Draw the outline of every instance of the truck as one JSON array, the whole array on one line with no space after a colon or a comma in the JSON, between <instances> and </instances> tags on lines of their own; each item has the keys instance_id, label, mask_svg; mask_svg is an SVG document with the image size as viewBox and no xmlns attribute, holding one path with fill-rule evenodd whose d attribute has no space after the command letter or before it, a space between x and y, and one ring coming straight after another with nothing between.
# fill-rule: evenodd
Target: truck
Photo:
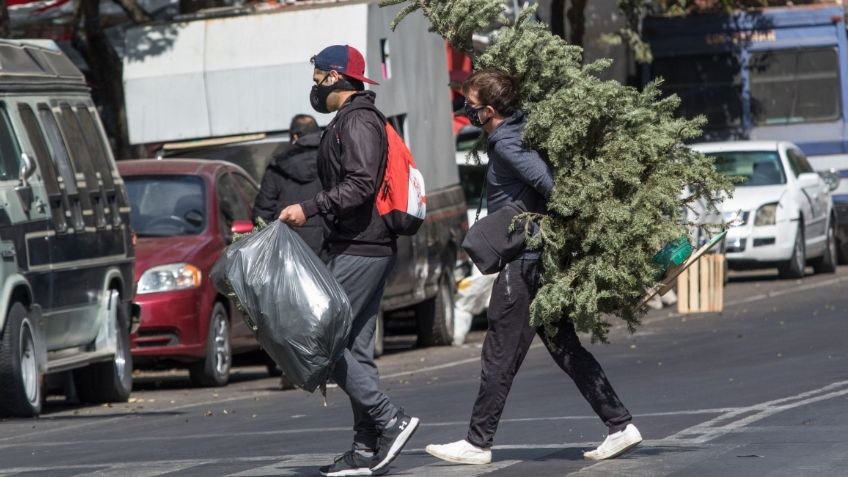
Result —
<instances>
[{"instance_id":1,"label":"truck","mask_svg":"<svg viewBox=\"0 0 848 477\"><path fill-rule=\"evenodd\" d=\"M216 10L127 30L124 51L124 81L130 141L166 156L223 159L239 164L259 180L272 154L286 143L289 121L295 114L312 113L323 127L333 116L314 113L309 103L312 73L311 57L330 44L349 44L362 52L366 60L366 75L377 80L377 105L405 139L424 177L427 190L427 216L424 226L415 236L398 238L398 262L387 284L382 305L382 312L407 311L383 316L414 316L420 345L450 344L453 336L457 262L464 260L460 245L468 227L465 201L455 161L455 141L452 132L449 82L444 40L428 30L428 23L421 13L409 16L395 33L388 28L399 8L381 8L376 1L353 0L337 2L305 1L292 4ZM382 352L383 320L378 325L377 353Z\"/></svg>"},{"instance_id":2,"label":"truck","mask_svg":"<svg viewBox=\"0 0 848 477\"><path fill-rule=\"evenodd\" d=\"M640 71L643 85L656 78L663 78L661 89L666 94L677 94L681 99L680 114L689 117L703 115L708 119L701 141L723 141L740 139L789 141L800 147L816 170L831 178L840 262L848 262L848 180L848 161L848 37L846 33L846 8L836 3L788 2L782 6L730 13L696 14L680 17L647 17L643 24L643 33L653 52L654 60Z\"/></svg>"}]
</instances>

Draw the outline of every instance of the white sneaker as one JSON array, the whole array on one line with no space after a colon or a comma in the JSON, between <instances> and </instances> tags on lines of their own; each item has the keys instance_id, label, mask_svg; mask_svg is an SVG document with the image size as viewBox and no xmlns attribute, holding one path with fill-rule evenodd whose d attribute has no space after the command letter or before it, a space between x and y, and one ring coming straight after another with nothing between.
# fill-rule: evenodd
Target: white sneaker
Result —
<instances>
[{"instance_id":1,"label":"white sneaker","mask_svg":"<svg viewBox=\"0 0 848 477\"><path fill-rule=\"evenodd\" d=\"M435 457L449 462L461 464L472 464L479 465L491 463L492 459L491 449L485 448L481 448L473 445L466 440L462 440L457 442L441 445L429 445L425 447L426 452Z\"/></svg>"},{"instance_id":2,"label":"white sneaker","mask_svg":"<svg viewBox=\"0 0 848 477\"><path fill-rule=\"evenodd\" d=\"M615 433L607 436L603 443L595 450L584 452L584 458L590 460L602 460L614 458L621 455L636 446L642 441L642 437L637 428L633 424L628 424L624 430Z\"/></svg>"}]
</instances>

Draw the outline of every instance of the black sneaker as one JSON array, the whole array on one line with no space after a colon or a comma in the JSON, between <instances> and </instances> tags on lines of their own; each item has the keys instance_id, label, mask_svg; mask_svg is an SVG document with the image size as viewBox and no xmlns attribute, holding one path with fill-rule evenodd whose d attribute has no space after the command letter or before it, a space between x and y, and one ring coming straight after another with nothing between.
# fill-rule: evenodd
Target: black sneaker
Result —
<instances>
[{"instance_id":1,"label":"black sneaker","mask_svg":"<svg viewBox=\"0 0 848 477\"><path fill-rule=\"evenodd\" d=\"M371 468L375 463L379 462L376 454L372 457L366 457L353 450L350 450L340 456L330 465L321 467L319 470L322 476L330 477L353 476L362 476L381 475L372 472Z\"/></svg>"},{"instance_id":2,"label":"black sneaker","mask_svg":"<svg viewBox=\"0 0 848 477\"><path fill-rule=\"evenodd\" d=\"M379 439L379 447L376 458L379 463L371 468L373 475L378 475L378 472L388 469L388 465L398 456L405 445L415 432L419 424L419 419L405 414L402 409L398 413L390 422L386 429L383 430Z\"/></svg>"}]
</instances>

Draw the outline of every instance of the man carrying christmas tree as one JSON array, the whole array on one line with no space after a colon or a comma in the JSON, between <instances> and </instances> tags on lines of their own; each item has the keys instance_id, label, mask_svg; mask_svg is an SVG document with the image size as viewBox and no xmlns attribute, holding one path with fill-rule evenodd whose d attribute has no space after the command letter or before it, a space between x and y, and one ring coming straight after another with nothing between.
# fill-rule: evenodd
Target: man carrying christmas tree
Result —
<instances>
[{"instance_id":1,"label":"man carrying christmas tree","mask_svg":"<svg viewBox=\"0 0 848 477\"><path fill-rule=\"evenodd\" d=\"M541 251L526 250L502 269L496 280L487 315L489 327L483 346L481 384L474 406L466 439L443 445L428 445L425 450L431 455L450 462L465 464L487 464L491 462L491 449L494 437L512 382L536 334L540 336L554 360L573 380L584 397L609 429L609 435L597 449L583 453L586 459L595 460L609 459L620 455L642 442L641 434L631 422L632 418L609 383L602 368L589 351L582 346L571 321L563 318L558 325L556 335L548 338L542 329L534 329L529 323L529 307L539 287ZM498 69L483 69L470 76L463 85L466 102L465 110L472 124L484 129L488 137L487 199L489 215L510 202L522 201L528 212L545 214L547 201L553 188L553 178L549 166L537 152L525 147L521 138L526 118L519 108L519 92L516 80Z\"/></svg>"},{"instance_id":2,"label":"man carrying christmas tree","mask_svg":"<svg viewBox=\"0 0 848 477\"><path fill-rule=\"evenodd\" d=\"M352 322L348 348L333 367L332 378L350 398L354 416L354 440L352 448L333 463L320 469L323 476L384 475L388 470L388 466L399 454L418 426L419 419L405 414L379 388L379 376L373 359L376 322L386 281L395 261L396 239L376 209L375 197L387 157L387 141L384 120L374 107L375 93L364 89L364 83L377 84L364 76L365 60L359 51L347 45L334 45L326 48L313 58L313 85L310 97L311 106L320 113L338 112L322 134L318 152L318 173L323 189L308 201L286 207L278 217L282 221L301 228L315 214L324 217L330 225L330 233L324 244L330 255L328 267L347 294L351 304Z\"/></svg>"}]
</instances>

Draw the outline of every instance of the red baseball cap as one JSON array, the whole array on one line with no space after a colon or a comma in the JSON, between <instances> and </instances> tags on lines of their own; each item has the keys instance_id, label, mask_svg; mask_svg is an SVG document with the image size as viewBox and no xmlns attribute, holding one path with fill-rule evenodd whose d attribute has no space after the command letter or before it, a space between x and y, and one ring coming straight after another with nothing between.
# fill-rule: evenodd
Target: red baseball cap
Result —
<instances>
[{"instance_id":1,"label":"red baseball cap","mask_svg":"<svg viewBox=\"0 0 848 477\"><path fill-rule=\"evenodd\" d=\"M364 76L365 70L365 61L361 53L356 49L348 45L333 45L324 49L312 58L312 62L317 69L324 71L334 70L343 75L348 77L365 83L377 85L378 83Z\"/></svg>"}]
</instances>

